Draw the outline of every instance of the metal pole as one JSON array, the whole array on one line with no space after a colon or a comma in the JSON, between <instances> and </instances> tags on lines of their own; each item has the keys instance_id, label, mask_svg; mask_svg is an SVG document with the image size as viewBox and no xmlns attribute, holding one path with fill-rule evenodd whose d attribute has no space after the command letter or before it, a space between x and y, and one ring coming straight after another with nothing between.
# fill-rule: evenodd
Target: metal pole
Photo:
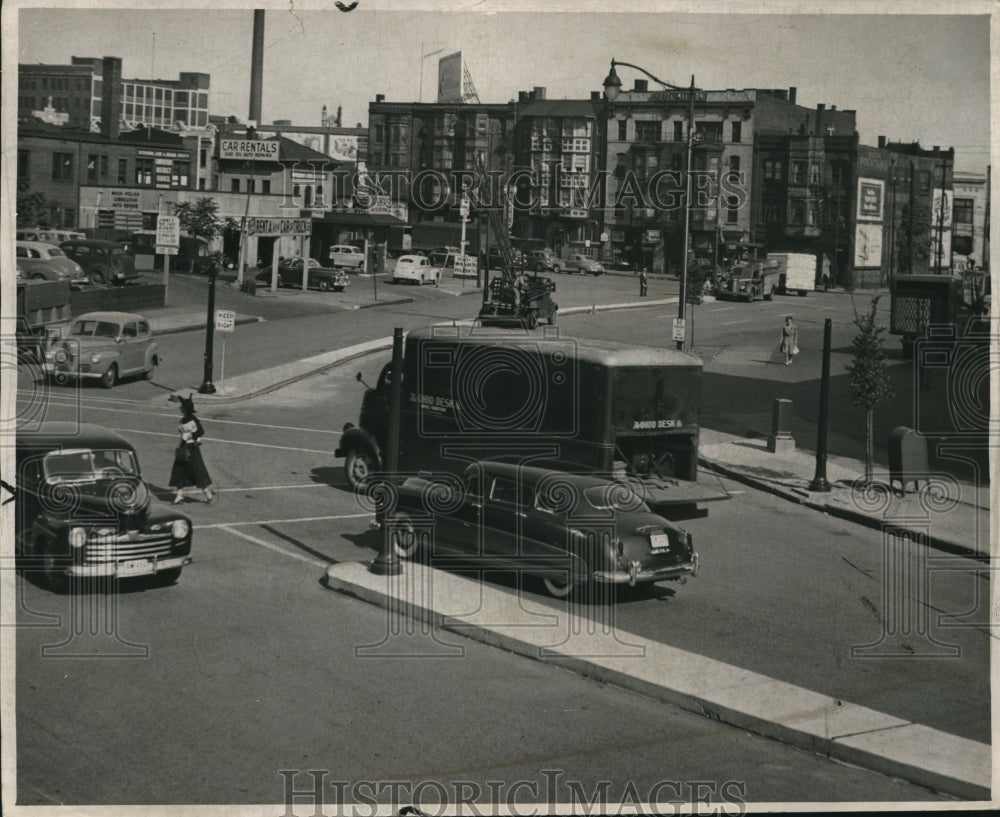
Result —
<instances>
[{"instance_id":1,"label":"metal pole","mask_svg":"<svg viewBox=\"0 0 1000 817\"><path fill-rule=\"evenodd\" d=\"M388 460L385 464L384 479L391 480L398 471L398 452L400 433L403 351L403 328L394 328L392 361L391 365L390 418L388 433ZM398 575L402 573L402 567L395 551L392 540L392 533L389 526L382 524L383 538L381 550L371 565L370 572L380 575ZM377 513L384 516L385 511L380 509ZM387 496L392 494L386 490L383 495Z\"/></svg>"},{"instance_id":2,"label":"metal pole","mask_svg":"<svg viewBox=\"0 0 1000 817\"><path fill-rule=\"evenodd\" d=\"M819 415L817 435L816 462L814 477L807 489L813 492L830 492L831 488L826 476L827 450L827 437L829 413L829 394L830 364L832 329L832 320L828 318L824 323L824 340L822 366Z\"/></svg>"},{"instance_id":3,"label":"metal pole","mask_svg":"<svg viewBox=\"0 0 1000 817\"><path fill-rule=\"evenodd\" d=\"M688 256L688 247L690 224L691 172L693 140L694 100L695 92L694 75L692 75L689 96L687 154L685 176L685 212L681 267L679 283L678 319L683 322L685 317ZM685 340L678 340L675 347L679 350L684 350Z\"/></svg>"},{"instance_id":4,"label":"metal pole","mask_svg":"<svg viewBox=\"0 0 1000 817\"><path fill-rule=\"evenodd\" d=\"M215 302L215 292L217 268L214 262L210 262L208 278L208 298L206 326L206 339L204 355L204 366L203 381L198 390L201 394L214 394L216 389L212 381L213 369L214 316Z\"/></svg>"},{"instance_id":5,"label":"metal pole","mask_svg":"<svg viewBox=\"0 0 1000 817\"><path fill-rule=\"evenodd\" d=\"M943 246L944 215L946 204L946 193L945 189L946 179L946 161L942 161L941 165L942 173L942 180L941 195L939 201L938 235L937 240L936 263L937 270L940 275L942 266Z\"/></svg>"}]
</instances>

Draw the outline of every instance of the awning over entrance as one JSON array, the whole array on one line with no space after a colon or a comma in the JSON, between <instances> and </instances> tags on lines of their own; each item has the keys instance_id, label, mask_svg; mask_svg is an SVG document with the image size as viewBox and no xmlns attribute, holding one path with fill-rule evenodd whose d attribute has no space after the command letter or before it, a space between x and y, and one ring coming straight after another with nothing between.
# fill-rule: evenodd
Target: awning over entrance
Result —
<instances>
[{"instance_id":1,"label":"awning over entrance","mask_svg":"<svg viewBox=\"0 0 1000 817\"><path fill-rule=\"evenodd\" d=\"M370 228L401 226L406 223L391 214L373 214L362 212L347 212L343 213L332 212L324 214L322 218L314 219L314 226L326 224L351 227Z\"/></svg>"}]
</instances>

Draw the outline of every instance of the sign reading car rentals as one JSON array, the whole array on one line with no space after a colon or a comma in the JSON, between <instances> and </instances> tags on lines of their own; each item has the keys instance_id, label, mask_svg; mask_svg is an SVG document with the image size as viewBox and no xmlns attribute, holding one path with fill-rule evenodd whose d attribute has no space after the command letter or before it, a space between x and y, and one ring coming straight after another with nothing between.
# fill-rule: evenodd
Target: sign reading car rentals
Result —
<instances>
[{"instance_id":1,"label":"sign reading car rentals","mask_svg":"<svg viewBox=\"0 0 1000 817\"><path fill-rule=\"evenodd\" d=\"M219 141L219 159L280 161L279 151L279 141L245 139L241 138L226 138Z\"/></svg>"},{"instance_id":2,"label":"sign reading car rentals","mask_svg":"<svg viewBox=\"0 0 1000 817\"><path fill-rule=\"evenodd\" d=\"M266 237L287 236L306 236L311 234L312 219L292 219L265 217L251 217L246 220L247 234Z\"/></svg>"}]
</instances>

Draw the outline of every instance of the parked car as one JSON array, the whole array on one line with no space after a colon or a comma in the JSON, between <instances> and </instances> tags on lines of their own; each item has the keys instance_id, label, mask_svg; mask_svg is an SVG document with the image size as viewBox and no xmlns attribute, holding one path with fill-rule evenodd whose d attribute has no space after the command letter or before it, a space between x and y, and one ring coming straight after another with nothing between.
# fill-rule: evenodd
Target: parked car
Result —
<instances>
[{"instance_id":1,"label":"parked car","mask_svg":"<svg viewBox=\"0 0 1000 817\"><path fill-rule=\"evenodd\" d=\"M18 429L16 441L16 508L15 535L20 568L37 572L50 588L61 593L69 588L70 578L155 576L161 584L177 581L184 566L191 562L192 528L190 518L151 498L151 491L142 478L135 447L119 434L98 425L54 421L30 430Z\"/></svg>"},{"instance_id":2,"label":"parked car","mask_svg":"<svg viewBox=\"0 0 1000 817\"><path fill-rule=\"evenodd\" d=\"M525 261L527 269L533 270L537 272L550 271L554 270L559 258L548 248L532 250L527 253Z\"/></svg>"},{"instance_id":3,"label":"parked car","mask_svg":"<svg viewBox=\"0 0 1000 817\"><path fill-rule=\"evenodd\" d=\"M454 269L457 253L447 252L434 252L429 256L429 260L432 267L443 269Z\"/></svg>"},{"instance_id":4,"label":"parked car","mask_svg":"<svg viewBox=\"0 0 1000 817\"><path fill-rule=\"evenodd\" d=\"M64 241L80 239L86 239L85 233L70 230L46 228L37 227L35 228L24 228L16 230L16 236L17 240L40 241L58 245Z\"/></svg>"},{"instance_id":5,"label":"parked car","mask_svg":"<svg viewBox=\"0 0 1000 817\"><path fill-rule=\"evenodd\" d=\"M61 248L50 243L38 241L17 240L16 245L16 259L19 267L26 278L38 280L68 280L72 283L86 283L88 279L81 266L65 254Z\"/></svg>"},{"instance_id":6,"label":"parked car","mask_svg":"<svg viewBox=\"0 0 1000 817\"><path fill-rule=\"evenodd\" d=\"M562 259L557 259L553 267L553 271L557 273L562 272L572 273L577 272L584 274L591 274L597 276L603 274L605 270L600 262L580 254L572 254L568 258Z\"/></svg>"},{"instance_id":7,"label":"parked car","mask_svg":"<svg viewBox=\"0 0 1000 817\"><path fill-rule=\"evenodd\" d=\"M395 553L402 558L438 558L457 568L516 570L541 577L549 594L560 598L593 583L630 585L680 579L697 574L698 561L689 532L652 511L628 483L509 463L486 462L469 465L460 481L457 477L409 477L397 489L395 506L385 519Z\"/></svg>"},{"instance_id":8,"label":"parked car","mask_svg":"<svg viewBox=\"0 0 1000 817\"><path fill-rule=\"evenodd\" d=\"M441 269L432 266L430 259L424 256L416 255L405 255L396 260L392 275L392 282L397 283L403 281L415 282L419 285L429 281L438 286L442 273Z\"/></svg>"},{"instance_id":9,"label":"parked car","mask_svg":"<svg viewBox=\"0 0 1000 817\"><path fill-rule=\"evenodd\" d=\"M441 246L433 248L426 254L431 257L435 255L446 255L448 254L457 255L461 252L459 246L452 246Z\"/></svg>"},{"instance_id":10,"label":"parked car","mask_svg":"<svg viewBox=\"0 0 1000 817\"><path fill-rule=\"evenodd\" d=\"M104 240L76 239L61 243L60 248L81 266L90 283L95 285L106 284L124 285L138 281L139 275L134 266L134 259L122 243Z\"/></svg>"},{"instance_id":11,"label":"parked car","mask_svg":"<svg viewBox=\"0 0 1000 817\"><path fill-rule=\"evenodd\" d=\"M329 251L329 258L331 266L336 268L343 267L354 269L356 271L363 271L365 263L365 255L363 249L350 245L332 245Z\"/></svg>"},{"instance_id":12,"label":"parked car","mask_svg":"<svg viewBox=\"0 0 1000 817\"><path fill-rule=\"evenodd\" d=\"M323 267L316 259L308 258L308 287L318 289L325 292L331 290L343 292L350 283L349 277L343 270ZM279 263L278 272L278 287L302 287L302 275L304 263L302 257L296 257ZM259 285L270 285L272 272L269 267L257 273L256 279Z\"/></svg>"},{"instance_id":13,"label":"parked car","mask_svg":"<svg viewBox=\"0 0 1000 817\"><path fill-rule=\"evenodd\" d=\"M489 249L487 261L490 269L502 269L502 257L498 248L493 246ZM514 269L524 269L525 259L524 254L518 249L512 248L512 256Z\"/></svg>"},{"instance_id":14,"label":"parked car","mask_svg":"<svg viewBox=\"0 0 1000 817\"><path fill-rule=\"evenodd\" d=\"M108 311L85 313L74 320L68 336L57 340L45 351L43 370L58 381L82 379L98 380L103 387L111 389L122 377L141 374L147 379L152 379L155 367L160 361L148 320L138 314Z\"/></svg>"}]
</instances>

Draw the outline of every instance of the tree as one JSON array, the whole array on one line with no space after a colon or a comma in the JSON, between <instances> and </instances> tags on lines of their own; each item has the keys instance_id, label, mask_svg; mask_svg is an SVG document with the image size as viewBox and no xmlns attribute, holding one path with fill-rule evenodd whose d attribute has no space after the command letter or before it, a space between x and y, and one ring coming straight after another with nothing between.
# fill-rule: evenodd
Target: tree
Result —
<instances>
[{"instance_id":1,"label":"tree","mask_svg":"<svg viewBox=\"0 0 1000 817\"><path fill-rule=\"evenodd\" d=\"M33 192L27 182L23 180L18 180L17 185L16 212L16 227L50 227L50 216L54 205L43 193Z\"/></svg>"},{"instance_id":2,"label":"tree","mask_svg":"<svg viewBox=\"0 0 1000 817\"><path fill-rule=\"evenodd\" d=\"M866 414L866 438L865 483L871 483L873 470L873 423L874 411L878 404L894 395L886 370L885 361L886 357L883 334L887 331L887 327L878 324L877 310L880 296L875 296L866 315L855 314L854 322L860 331L851 344L852 363L845 366L849 376L849 385L853 405L864 407Z\"/></svg>"},{"instance_id":3,"label":"tree","mask_svg":"<svg viewBox=\"0 0 1000 817\"><path fill-rule=\"evenodd\" d=\"M225 221L218 214L218 205L212 197L201 197L192 202L182 202L174 205L174 214L179 218L181 227L185 232L199 243L197 254L191 261L191 273L195 271L197 257L202 255L202 248L223 232Z\"/></svg>"}]
</instances>

